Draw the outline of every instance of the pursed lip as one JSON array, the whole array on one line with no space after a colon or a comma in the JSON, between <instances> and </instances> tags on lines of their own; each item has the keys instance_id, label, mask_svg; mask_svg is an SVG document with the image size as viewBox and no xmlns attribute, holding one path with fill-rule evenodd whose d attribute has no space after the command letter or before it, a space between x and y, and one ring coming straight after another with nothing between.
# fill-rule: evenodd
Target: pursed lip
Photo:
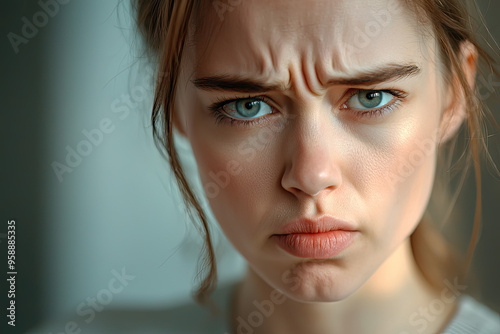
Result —
<instances>
[{"instance_id":1,"label":"pursed lip","mask_svg":"<svg viewBox=\"0 0 500 334\"><path fill-rule=\"evenodd\" d=\"M299 234L304 234L323 233L337 230L352 231L357 231L354 225L342 220L326 215L313 219L309 218L300 218L292 221L288 223L277 233L274 235Z\"/></svg>"},{"instance_id":2,"label":"pursed lip","mask_svg":"<svg viewBox=\"0 0 500 334\"><path fill-rule=\"evenodd\" d=\"M340 254L352 244L356 238L358 230L350 223L328 216L322 216L315 219L301 218L293 221L285 225L278 234L273 234L271 238L276 242L277 246L293 256L301 258L324 259L331 258Z\"/></svg>"}]
</instances>

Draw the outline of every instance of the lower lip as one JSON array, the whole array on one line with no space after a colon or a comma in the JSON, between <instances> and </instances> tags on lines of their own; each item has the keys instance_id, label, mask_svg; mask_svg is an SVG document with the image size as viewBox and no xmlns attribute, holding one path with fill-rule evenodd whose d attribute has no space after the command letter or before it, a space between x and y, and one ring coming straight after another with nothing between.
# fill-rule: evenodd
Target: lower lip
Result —
<instances>
[{"instance_id":1,"label":"lower lip","mask_svg":"<svg viewBox=\"0 0 500 334\"><path fill-rule=\"evenodd\" d=\"M324 259L336 256L350 246L354 239L356 231L335 230L333 231L318 233L298 233L292 234L274 235L278 245L281 248L292 255L302 258Z\"/></svg>"}]
</instances>

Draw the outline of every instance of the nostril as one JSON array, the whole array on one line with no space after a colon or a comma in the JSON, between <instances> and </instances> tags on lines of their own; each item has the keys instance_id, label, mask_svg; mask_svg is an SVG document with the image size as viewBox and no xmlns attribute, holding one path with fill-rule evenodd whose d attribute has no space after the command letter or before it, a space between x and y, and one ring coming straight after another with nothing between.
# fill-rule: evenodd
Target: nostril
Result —
<instances>
[{"instance_id":1,"label":"nostril","mask_svg":"<svg viewBox=\"0 0 500 334\"><path fill-rule=\"evenodd\" d=\"M314 165L314 162L306 163L301 163L297 162L288 169L286 169L282 177L281 184L284 189L295 194L303 193L313 197L317 196L322 192L329 192L339 187L341 183L341 177L340 172L337 167L331 164L326 166L323 168L318 164Z\"/></svg>"}]
</instances>

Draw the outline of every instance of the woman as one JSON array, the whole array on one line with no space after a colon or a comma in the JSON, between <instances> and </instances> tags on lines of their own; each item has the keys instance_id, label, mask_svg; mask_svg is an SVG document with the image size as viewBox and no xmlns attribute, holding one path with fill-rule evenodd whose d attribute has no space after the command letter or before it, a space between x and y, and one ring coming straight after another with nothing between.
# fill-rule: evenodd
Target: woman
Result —
<instances>
[{"instance_id":1,"label":"woman","mask_svg":"<svg viewBox=\"0 0 500 334\"><path fill-rule=\"evenodd\" d=\"M253 333L500 333L500 320L496 314L464 294L464 279L477 236L480 208L478 201L471 244L466 261L457 261L452 250L432 227L444 213L438 183L448 166L443 163L462 125L468 132L467 157L480 184L479 161L484 143L482 131L483 113L476 95L475 78L479 60L492 61L474 39L467 9L459 0L404 0L210 1L136 0L138 23L153 57L158 63L158 78L153 115L155 135L163 147L187 204L196 210L206 242L205 257L208 273L197 292L198 301L218 307L214 315L184 312L167 314L167 332ZM247 273L238 285L220 288L213 299L209 296L215 287L216 265L207 217L181 166L173 143L177 134L190 141L204 193L222 231L249 264ZM432 203L439 209L432 213Z\"/></svg>"}]
</instances>

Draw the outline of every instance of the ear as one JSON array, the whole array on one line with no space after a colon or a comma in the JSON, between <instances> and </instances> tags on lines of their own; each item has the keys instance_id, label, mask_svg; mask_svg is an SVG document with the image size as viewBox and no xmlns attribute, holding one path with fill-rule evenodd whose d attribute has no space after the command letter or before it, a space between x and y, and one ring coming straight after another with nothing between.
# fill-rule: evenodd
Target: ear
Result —
<instances>
[{"instance_id":1,"label":"ear","mask_svg":"<svg viewBox=\"0 0 500 334\"><path fill-rule=\"evenodd\" d=\"M466 97L456 73L452 74L452 80L447 89L448 97L441 119L440 130L441 138L440 143L443 143L447 141L455 135L464 121L467 117L467 110ZM477 69L477 61L478 57L476 47L470 42L466 40L460 43L459 57L461 69L470 88L473 92L475 85L475 80Z\"/></svg>"}]
</instances>

